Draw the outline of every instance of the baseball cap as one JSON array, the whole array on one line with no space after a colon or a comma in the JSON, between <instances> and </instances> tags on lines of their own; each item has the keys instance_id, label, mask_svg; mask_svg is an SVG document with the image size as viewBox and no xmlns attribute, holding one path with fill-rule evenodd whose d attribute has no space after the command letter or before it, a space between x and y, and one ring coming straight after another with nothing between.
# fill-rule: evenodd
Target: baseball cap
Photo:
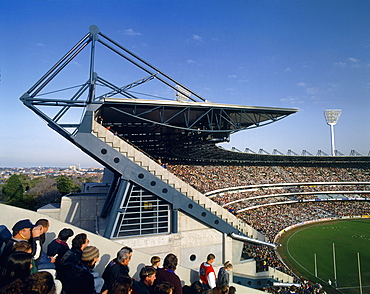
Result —
<instances>
[{"instance_id":1,"label":"baseball cap","mask_svg":"<svg viewBox=\"0 0 370 294\"><path fill-rule=\"evenodd\" d=\"M12 230L15 232L19 231L26 228L31 228L31 229L37 226L37 225L32 224L32 223L29 219L19 220L13 227Z\"/></svg>"}]
</instances>

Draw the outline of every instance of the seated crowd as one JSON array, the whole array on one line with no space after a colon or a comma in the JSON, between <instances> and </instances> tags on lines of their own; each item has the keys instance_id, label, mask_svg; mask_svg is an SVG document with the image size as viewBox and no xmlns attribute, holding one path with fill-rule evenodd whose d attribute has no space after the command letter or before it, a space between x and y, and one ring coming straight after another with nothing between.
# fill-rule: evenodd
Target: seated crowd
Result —
<instances>
[{"instance_id":1,"label":"seated crowd","mask_svg":"<svg viewBox=\"0 0 370 294\"><path fill-rule=\"evenodd\" d=\"M321 192L329 192L336 191L341 192L349 197L356 195L355 197L370 198L370 194L366 193L361 193L361 191L370 191L370 185L330 185L314 185L306 184L307 185L297 184L296 186L282 187L256 188L244 189L241 191L230 191L213 195L209 197L221 206L224 206L231 202L238 201L248 201L263 198L270 198L272 202L274 198L279 197L279 195L292 200L307 199L314 199L321 195L325 196L325 198L334 198L337 194L330 193L326 194ZM345 194L346 191L354 191L359 192L354 194L351 193ZM306 193L314 193L316 192L320 192L316 194L303 194ZM248 203L246 206L253 206ZM270 195L272 197L266 197Z\"/></svg>"},{"instance_id":2,"label":"seated crowd","mask_svg":"<svg viewBox=\"0 0 370 294\"><path fill-rule=\"evenodd\" d=\"M276 195L277 194L308 192L335 191L369 191L369 185L364 184L340 185L327 184L319 185L303 185L299 183L318 182L322 183L337 182L370 182L370 169L358 168L316 167L255 166L235 166L167 165L168 169L180 178L201 192L204 193L226 188L268 184L276 184L276 187L254 188L256 187L244 188L243 192L227 192L216 194L210 198L240 218L267 237L269 242L274 242L276 235L286 227L306 221L331 217L355 216L368 215L370 210L370 203L366 201L331 201L325 202L295 203L263 206L259 205L281 202L306 200L319 198L318 196L301 194L289 195ZM277 257L275 251L265 246L253 246L245 243L244 255L261 262L262 268L267 265L290 275L294 276L293 272ZM369 194L356 193L353 196L349 194L345 196L352 197L369 198ZM326 194L322 197L336 200L336 195ZM283 183L298 183L295 185L285 187L278 184ZM312 293L309 288L302 287L305 293ZM249 210L238 211L248 207L255 207ZM267 195L275 195L275 197L263 197ZM285 292L282 288L280 293Z\"/></svg>"},{"instance_id":3,"label":"seated crowd","mask_svg":"<svg viewBox=\"0 0 370 294\"><path fill-rule=\"evenodd\" d=\"M370 182L370 170L361 168L307 167L264 166L236 166L182 165L166 165L167 169L198 190L203 193L225 188L232 187L267 184L290 183L319 182Z\"/></svg>"},{"instance_id":4,"label":"seated crowd","mask_svg":"<svg viewBox=\"0 0 370 294\"><path fill-rule=\"evenodd\" d=\"M34 225L28 218L17 222L13 227L11 233L4 225L0 226L0 247L1 251L0 260L0 294L86 294L93 294L97 293L108 294L191 294L195 293L208 294L220 294L235 293L235 288L229 285L228 271L233 267L228 261L220 270L217 279L216 274L211 265L215 257L212 253L208 256L213 256L212 262L203 263L208 266L203 279L201 274L199 280L190 285L182 285L179 276L175 273L178 262L177 257L173 254L168 254L164 259L161 268L159 256L153 256L150 261L151 265L144 265L139 272L139 280L131 279L129 265L133 252L132 248L125 246L118 251L116 257L107 264L101 276L94 268L99 259L99 249L91 244L85 232L74 236L74 232L67 228L61 230L56 238L48 244L46 252L42 251L45 240L45 235L51 225L47 219L40 219ZM70 248L67 242L70 237L73 237ZM208 282L211 275L213 283Z\"/></svg>"}]
</instances>

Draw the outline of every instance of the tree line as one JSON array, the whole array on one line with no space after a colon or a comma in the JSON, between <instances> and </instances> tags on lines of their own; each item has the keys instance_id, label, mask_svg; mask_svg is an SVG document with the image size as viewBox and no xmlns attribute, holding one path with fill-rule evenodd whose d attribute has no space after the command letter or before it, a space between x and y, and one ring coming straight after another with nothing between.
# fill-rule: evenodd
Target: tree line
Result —
<instances>
[{"instance_id":1,"label":"tree line","mask_svg":"<svg viewBox=\"0 0 370 294\"><path fill-rule=\"evenodd\" d=\"M36 211L39 208L49 203L60 203L61 197L67 194L80 192L82 184L88 182L101 182L101 175L97 176L69 176L61 175L56 177L54 176L40 177L32 178L26 175L19 174L14 174L8 178L6 182L0 188L0 199L2 203L27 209Z\"/></svg>"}]
</instances>

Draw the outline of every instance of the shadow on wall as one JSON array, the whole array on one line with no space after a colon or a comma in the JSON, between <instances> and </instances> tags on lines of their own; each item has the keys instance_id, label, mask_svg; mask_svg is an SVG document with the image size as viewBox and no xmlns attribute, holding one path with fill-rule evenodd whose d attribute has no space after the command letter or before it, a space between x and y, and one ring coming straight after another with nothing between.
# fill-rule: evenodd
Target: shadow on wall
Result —
<instances>
[{"instance_id":1,"label":"shadow on wall","mask_svg":"<svg viewBox=\"0 0 370 294\"><path fill-rule=\"evenodd\" d=\"M103 237L81 229L72 225L56 220L50 217L36 212L2 204L0 204L0 224L6 225L10 231L16 222L22 219L29 219L34 223L41 218L47 218L50 222L50 226L49 231L46 235L46 241L44 247L45 252L48 244L56 238L60 230L67 228L73 229L74 235L81 233L86 233L90 241L90 245L95 246L99 249L100 255L100 259L95 269L97 271L102 274L107 263L111 260L116 257L117 252L121 249L123 245L110 240ZM133 271L137 269L139 265L143 264L144 261L149 263L150 257L149 255L138 251L134 248L134 253L130 263L130 267L132 270L130 273L133 278L138 277L138 273ZM71 248L72 237L70 237L67 243L68 243Z\"/></svg>"}]
</instances>

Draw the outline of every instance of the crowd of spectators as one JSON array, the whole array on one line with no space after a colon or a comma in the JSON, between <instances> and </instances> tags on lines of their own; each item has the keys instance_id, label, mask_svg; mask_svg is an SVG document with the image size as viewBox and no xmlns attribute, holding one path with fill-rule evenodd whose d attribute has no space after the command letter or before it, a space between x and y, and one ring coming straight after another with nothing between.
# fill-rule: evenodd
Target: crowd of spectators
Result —
<instances>
[{"instance_id":1,"label":"crowd of spectators","mask_svg":"<svg viewBox=\"0 0 370 294\"><path fill-rule=\"evenodd\" d=\"M355 216L370 215L370 202L366 201L334 201L332 202L297 203L266 206L257 208L252 210L248 210L238 214L239 217L266 236L272 243L276 235L276 234L285 228L302 222L319 219L348 216Z\"/></svg>"},{"instance_id":2,"label":"crowd of spectators","mask_svg":"<svg viewBox=\"0 0 370 294\"><path fill-rule=\"evenodd\" d=\"M210 198L217 203L222 206L234 201L242 200L247 203L243 206L253 206L246 202L250 199L260 198L268 198L265 196L271 195L271 197L280 197L279 195L286 197L291 200L308 199L313 199L317 198L321 195L326 198L336 198L337 194L328 193L326 194L322 192L331 192L335 191L342 192L346 192L359 191L355 195L362 198L370 197L370 195L365 193L361 193L361 191L370 191L370 185L362 184L341 185L325 184L316 185L308 184L297 184L286 187L281 186L253 188L246 189L244 188L240 191L230 191L212 195ZM350 195L353 193L349 193L345 195ZM315 192L319 192L316 195ZM309 194L303 194L305 193L311 193Z\"/></svg>"},{"instance_id":3,"label":"crowd of spectators","mask_svg":"<svg viewBox=\"0 0 370 294\"><path fill-rule=\"evenodd\" d=\"M0 229L0 294L136 294L235 294L235 287L229 286L229 277L227 272L233 267L228 261L219 271L218 277L211 265L212 272L207 269L205 277L212 273L214 277L212 284L201 282L204 272L199 271L199 279L190 285L182 285L180 278L176 273L178 262L177 256L170 253L164 258L162 266L160 266L161 258L153 255L150 261L151 265L146 265L144 260L139 270L139 279L132 279L129 265L133 252L132 248L125 246L118 251L115 258L108 262L102 275L94 270L95 266L99 261L100 254L98 248L90 244L87 234L81 233L74 236L74 232L66 227L59 232L58 237L49 243L45 252L43 247L50 224L48 220L40 218L35 225L28 218L17 222L13 227L11 233L7 227L1 224ZM73 236L70 248L67 240ZM207 256L213 256L212 263L216 255L210 254Z\"/></svg>"},{"instance_id":4,"label":"crowd of spectators","mask_svg":"<svg viewBox=\"0 0 370 294\"><path fill-rule=\"evenodd\" d=\"M311 167L295 167L273 166L220 166L198 165L167 165L167 169L198 190L203 193L231 187L268 184L289 183L320 182L370 182L370 169L357 168Z\"/></svg>"},{"instance_id":5,"label":"crowd of spectators","mask_svg":"<svg viewBox=\"0 0 370 294\"><path fill-rule=\"evenodd\" d=\"M356 168L324 167L295 167L273 166L232 166L168 165L169 170L201 192L206 193L221 189L237 187L244 187L238 191L223 191L213 194L210 198L266 236L269 242L273 242L277 234L285 228L307 221L334 217L370 215L370 201L343 201L343 197L369 198L369 194L360 191L370 191L370 185L361 183L355 184L339 184L343 182L370 182L370 169ZM293 272L283 264L276 255L275 251L264 246L251 245L246 242L243 254L244 258L254 258L257 262L257 271L264 270L269 266L288 274L294 276ZM338 195L334 193L313 193L328 191L359 191L359 193ZM308 286L300 288L296 293L312 293L315 289ZM332 201L324 201L302 202L304 200L318 200L328 199ZM271 184L273 186L263 187L253 187L257 185L266 185ZM281 288L277 293L285 293L286 289ZM288 186L280 185L286 183L293 184ZM318 184L301 184L314 182ZM281 204L281 202L293 202L297 202ZM252 209L239 211L246 208ZM313 194L302 194L308 192ZM339 182L333 185L332 182Z\"/></svg>"},{"instance_id":6,"label":"crowd of spectators","mask_svg":"<svg viewBox=\"0 0 370 294\"><path fill-rule=\"evenodd\" d=\"M313 284L306 280L304 280L300 282L300 286L299 287L295 286L287 287L279 286L281 287L269 287L259 289L267 293L278 294L313 294L322 293L326 294L326 290L323 290L322 285L318 283L314 284Z\"/></svg>"}]
</instances>

